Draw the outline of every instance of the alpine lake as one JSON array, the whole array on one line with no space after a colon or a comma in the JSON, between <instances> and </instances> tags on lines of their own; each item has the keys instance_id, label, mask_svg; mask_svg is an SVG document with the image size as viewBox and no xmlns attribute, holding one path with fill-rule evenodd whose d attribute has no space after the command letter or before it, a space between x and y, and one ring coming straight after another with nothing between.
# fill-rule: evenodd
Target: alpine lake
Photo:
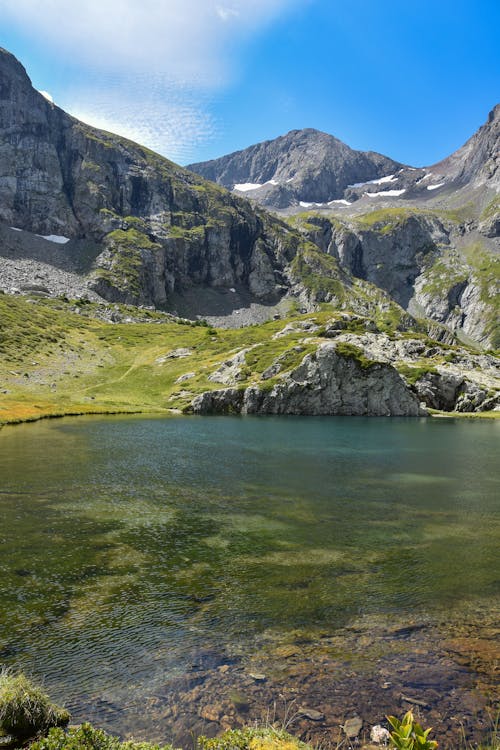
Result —
<instances>
[{"instance_id":1,"label":"alpine lake","mask_svg":"<svg viewBox=\"0 0 500 750\"><path fill-rule=\"evenodd\" d=\"M443 747L456 747L460 734L479 742L488 732L499 696L500 544L499 420L260 417L124 417L68 418L3 428L0 432L0 664L20 669L42 681L52 698L68 706L74 723L86 720L123 737L172 742L192 749L195 736L260 721L280 721L301 738L334 748L341 737L340 725L357 714L363 722L359 740L368 739L370 726L412 707Z\"/></svg>"}]
</instances>

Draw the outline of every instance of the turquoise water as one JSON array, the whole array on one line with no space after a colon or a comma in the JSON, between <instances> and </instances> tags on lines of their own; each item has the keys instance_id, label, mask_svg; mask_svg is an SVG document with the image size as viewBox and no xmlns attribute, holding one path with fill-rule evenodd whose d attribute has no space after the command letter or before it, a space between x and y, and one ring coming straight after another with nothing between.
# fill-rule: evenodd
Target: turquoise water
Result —
<instances>
[{"instance_id":1,"label":"turquoise water","mask_svg":"<svg viewBox=\"0 0 500 750\"><path fill-rule=\"evenodd\" d=\"M83 714L94 701L106 697L119 707L140 706L141 700L174 676L187 672L198 649L218 648L241 656L254 651L263 633L279 644L293 631L306 632L310 638L326 629L340 631L358 618L435 618L485 607L495 611L500 596L499 555L500 542L498 453L500 422L487 421L339 418L125 418L66 419L8 428L0 431L0 661L43 676L49 689Z\"/></svg>"}]
</instances>

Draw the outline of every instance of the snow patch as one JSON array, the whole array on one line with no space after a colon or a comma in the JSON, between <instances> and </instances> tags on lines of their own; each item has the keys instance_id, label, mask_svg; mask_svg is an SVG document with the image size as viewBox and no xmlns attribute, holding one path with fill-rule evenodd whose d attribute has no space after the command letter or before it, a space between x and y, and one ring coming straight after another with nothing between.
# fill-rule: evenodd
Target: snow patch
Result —
<instances>
[{"instance_id":1,"label":"snow patch","mask_svg":"<svg viewBox=\"0 0 500 750\"><path fill-rule=\"evenodd\" d=\"M390 190L373 193L364 192L364 196L371 198L387 196L392 196L396 197L401 195L406 192L406 189L399 190Z\"/></svg>"},{"instance_id":2,"label":"snow patch","mask_svg":"<svg viewBox=\"0 0 500 750\"><path fill-rule=\"evenodd\" d=\"M379 184L390 183L398 180L394 173L383 177L363 182L351 184L346 187L351 188L356 188L371 184Z\"/></svg>"},{"instance_id":3,"label":"snow patch","mask_svg":"<svg viewBox=\"0 0 500 750\"><path fill-rule=\"evenodd\" d=\"M258 188L262 187L262 184L258 183L244 183L240 184L236 184L234 185L234 189L239 191L242 192L246 192L258 189Z\"/></svg>"},{"instance_id":4,"label":"snow patch","mask_svg":"<svg viewBox=\"0 0 500 750\"><path fill-rule=\"evenodd\" d=\"M344 199L337 199L329 202L328 205L338 204L347 205L345 206L352 205L352 202L350 202Z\"/></svg>"},{"instance_id":5,"label":"snow patch","mask_svg":"<svg viewBox=\"0 0 500 750\"><path fill-rule=\"evenodd\" d=\"M279 183L280 182L274 179L270 179L272 180L268 180L265 184L278 185Z\"/></svg>"},{"instance_id":6,"label":"snow patch","mask_svg":"<svg viewBox=\"0 0 500 750\"><path fill-rule=\"evenodd\" d=\"M299 204L301 207L308 208L315 206L316 207L321 207L325 205L324 203L320 203L310 202L300 201Z\"/></svg>"},{"instance_id":7,"label":"snow patch","mask_svg":"<svg viewBox=\"0 0 500 750\"><path fill-rule=\"evenodd\" d=\"M418 185L424 181L425 180L432 176L432 172L427 172L422 178L418 180L415 184Z\"/></svg>"},{"instance_id":8,"label":"snow patch","mask_svg":"<svg viewBox=\"0 0 500 750\"><path fill-rule=\"evenodd\" d=\"M427 190L432 190L430 191L437 189L441 187L446 183L444 182L439 183L434 185L427 186Z\"/></svg>"},{"instance_id":9,"label":"snow patch","mask_svg":"<svg viewBox=\"0 0 500 750\"><path fill-rule=\"evenodd\" d=\"M15 227L10 227L11 230L18 232L22 232L23 230L19 228Z\"/></svg>"},{"instance_id":10,"label":"snow patch","mask_svg":"<svg viewBox=\"0 0 500 750\"><path fill-rule=\"evenodd\" d=\"M384 177L368 181L366 184L379 184L390 183L396 181L397 179L393 173L392 175L384 176Z\"/></svg>"},{"instance_id":11,"label":"snow patch","mask_svg":"<svg viewBox=\"0 0 500 750\"><path fill-rule=\"evenodd\" d=\"M59 244L65 244L70 241L70 238L64 237L66 236L56 235L46 235L48 236L40 235L39 234L35 236L37 236L42 238L48 241Z\"/></svg>"}]
</instances>

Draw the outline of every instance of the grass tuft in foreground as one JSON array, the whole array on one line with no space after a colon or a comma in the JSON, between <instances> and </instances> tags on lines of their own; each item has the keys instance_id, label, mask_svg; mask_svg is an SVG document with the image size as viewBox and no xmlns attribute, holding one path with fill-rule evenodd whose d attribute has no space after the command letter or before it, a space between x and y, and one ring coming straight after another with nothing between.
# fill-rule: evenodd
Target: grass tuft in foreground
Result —
<instances>
[{"instance_id":1,"label":"grass tuft in foreground","mask_svg":"<svg viewBox=\"0 0 500 750\"><path fill-rule=\"evenodd\" d=\"M51 702L47 694L38 686L34 684L23 674L16 674L4 669L0 674L0 737L12 736L12 744L28 739L46 731L51 727L60 726L68 723L70 716L66 710Z\"/></svg>"}]
</instances>

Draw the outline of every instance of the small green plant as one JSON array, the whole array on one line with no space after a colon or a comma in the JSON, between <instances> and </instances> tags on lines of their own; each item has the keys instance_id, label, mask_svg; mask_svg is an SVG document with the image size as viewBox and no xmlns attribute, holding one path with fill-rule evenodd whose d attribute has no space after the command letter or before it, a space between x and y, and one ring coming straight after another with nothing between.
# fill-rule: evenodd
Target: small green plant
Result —
<instances>
[{"instance_id":1,"label":"small green plant","mask_svg":"<svg viewBox=\"0 0 500 750\"><path fill-rule=\"evenodd\" d=\"M116 737L108 734L102 730L95 728L90 723L85 723L80 726L70 727L67 732L60 729L51 729L47 736L30 745L30 750L174 750L170 744L163 747L146 742L127 741L122 742Z\"/></svg>"},{"instance_id":2,"label":"small green plant","mask_svg":"<svg viewBox=\"0 0 500 750\"><path fill-rule=\"evenodd\" d=\"M0 735L9 735L18 740L25 740L47 730L51 727L67 724L70 717L67 711L51 702L48 696L39 686L35 685L22 673L16 674L4 669L0 674Z\"/></svg>"},{"instance_id":3,"label":"small green plant","mask_svg":"<svg viewBox=\"0 0 500 750\"><path fill-rule=\"evenodd\" d=\"M436 741L427 739L432 728L424 730L419 723L415 721L412 710L406 713L401 721L393 716L386 717L393 729L390 733L390 737L391 745L399 750L435 750L439 744Z\"/></svg>"}]
</instances>

